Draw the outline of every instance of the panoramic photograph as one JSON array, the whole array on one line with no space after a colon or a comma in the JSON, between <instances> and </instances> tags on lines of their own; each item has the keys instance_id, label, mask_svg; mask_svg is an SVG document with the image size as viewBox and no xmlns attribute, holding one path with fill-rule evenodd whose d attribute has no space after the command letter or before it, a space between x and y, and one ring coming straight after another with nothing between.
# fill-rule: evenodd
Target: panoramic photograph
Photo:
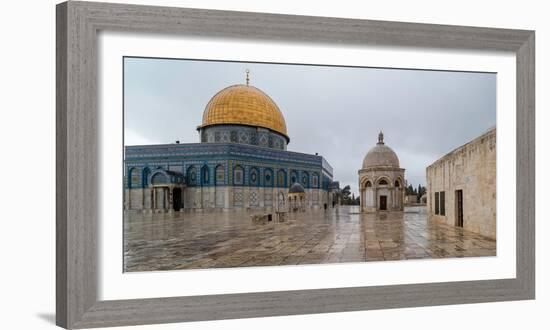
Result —
<instances>
[{"instance_id":1,"label":"panoramic photograph","mask_svg":"<svg viewBox=\"0 0 550 330\"><path fill-rule=\"evenodd\" d=\"M275 266L496 256L496 73L407 69L134 57L123 57L124 165L123 272L242 267Z\"/></svg>"}]
</instances>

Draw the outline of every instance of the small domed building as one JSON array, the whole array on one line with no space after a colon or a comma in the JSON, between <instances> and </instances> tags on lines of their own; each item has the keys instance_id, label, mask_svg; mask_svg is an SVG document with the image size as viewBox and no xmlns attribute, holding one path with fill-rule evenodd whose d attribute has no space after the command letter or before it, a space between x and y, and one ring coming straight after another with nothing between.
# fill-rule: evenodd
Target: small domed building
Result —
<instances>
[{"instance_id":1,"label":"small domed building","mask_svg":"<svg viewBox=\"0 0 550 330\"><path fill-rule=\"evenodd\" d=\"M369 150L363 161L362 167L358 172L359 177L360 205L362 212L393 211L403 211L404 187L404 175L405 169L400 168L399 160L395 152L384 143L384 137L382 132L380 132L376 146Z\"/></svg>"},{"instance_id":2,"label":"small domed building","mask_svg":"<svg viewBox=\"0 0 550 330\"><path fill-rule=\"evenodd\" d=\"M306 195L304 187L300 183L296 182L291 185L288 193L289 211L304 211L306 203Z\"/></svg>"},{"instance_id":3,"label":"small domed building","mask_svg":"<svg viewBox=\"0 0 550 330\"><path fill-rule=\"evenodd\" d=\"M332 166L321 156L297 152L286 151L290 140L283 114L273 99L257 87L251 86L247 69L246 83L229 86L216 93L206 105L202 115L202 123L197 127L200 143L178 143L157 145L125 146L125 189L124 202L125 210L167 212L183 210L248 209L279 210L293 190L294 184L299 184L302 190L301 209L321 208L327 205L332 205L339 187L333 176Z\"/></svg>"}]
</instances>

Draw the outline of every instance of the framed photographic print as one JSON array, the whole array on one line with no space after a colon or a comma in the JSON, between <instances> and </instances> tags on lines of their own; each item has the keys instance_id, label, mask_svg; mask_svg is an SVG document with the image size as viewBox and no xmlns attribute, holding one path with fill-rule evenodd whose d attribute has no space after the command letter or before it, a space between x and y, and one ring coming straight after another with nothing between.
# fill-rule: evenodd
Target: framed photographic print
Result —
<instances>
[{"instance_id":1,"label":"framed photographic print","mask_svg":"<svg viewBox=\"0 0 550 330\"><path fill-rule=\"evenodd\" d=\"M57 5L57 324L65 328L79 328L299 314L528 299L534 299L534 31L435 25L84 2L68 2Z\"/></svg>"}]
</instances>

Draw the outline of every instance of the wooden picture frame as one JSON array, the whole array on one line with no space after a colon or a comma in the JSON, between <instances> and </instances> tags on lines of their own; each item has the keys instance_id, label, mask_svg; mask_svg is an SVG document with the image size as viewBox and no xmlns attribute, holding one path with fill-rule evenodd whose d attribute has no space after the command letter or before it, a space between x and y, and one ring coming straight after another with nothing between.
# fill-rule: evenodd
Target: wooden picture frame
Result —
<instances>
[{"instance_id":1,"label":"wooden picture frame","mask_svg":"<svg viewBox=\"0 0 550 330\"><path fill-rule=\"evenodd\" d=\"M535 35L533 31L393 22L270 14L71 1L57 5L57 33L56 204L56 323L64 328L78 328L129 325L331 312L531 299L535 298ZM204 37L241 38L301 42L326 42L338 44L406 46L515 52L517 61L517 150L516 279L507 279L304 290L107 301L98 301L97 243L98 239L98 168L97 33L104 30L189 35Z\"/></svg>"}]
</instances>

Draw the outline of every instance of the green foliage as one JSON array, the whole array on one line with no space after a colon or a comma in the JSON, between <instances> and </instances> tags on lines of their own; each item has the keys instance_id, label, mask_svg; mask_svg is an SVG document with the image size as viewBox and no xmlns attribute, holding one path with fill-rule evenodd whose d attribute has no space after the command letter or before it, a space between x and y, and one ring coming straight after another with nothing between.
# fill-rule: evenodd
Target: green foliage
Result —
<instances>
[{"instance_id":1,"label":"green foliage","mask_svg":"<svg viewBox=\"0 0 550 330\"><path fill-rule=\"evenodd\" d=\"M341 191L342 200L342 204L345 205L359 205L359 201L360 199L359 197L355 197L354 193L351 193L351 189L349 185L346 185Z\"/></svg>"},{"instance_id":2,"label":"green foliage","mask_svg":"<svg viewBox=\"0 0 550 330\"><path fill-rule=\"evenodd\" d=\"M421 198L427 191L426 187L419 184L417 188L414 188L411 183L410 185L405 188L406 195L416 195L417 199L417 202L420 203L421 199Z\"/></svg>"}]
</instances>

